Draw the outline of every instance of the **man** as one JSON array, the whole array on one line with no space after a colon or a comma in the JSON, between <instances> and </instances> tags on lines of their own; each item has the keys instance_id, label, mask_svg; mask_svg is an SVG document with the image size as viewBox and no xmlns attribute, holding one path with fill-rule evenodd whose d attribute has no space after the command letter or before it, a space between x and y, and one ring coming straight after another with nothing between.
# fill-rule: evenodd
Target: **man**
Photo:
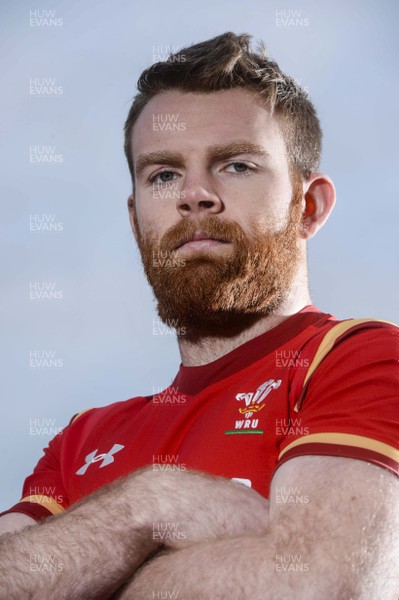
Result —
<instances>
[{"instance_id":1,"label":"man","mask_svg":"<svg viewBox=\"0 0 399 600\"><path fill-rule=\"evenodd\" d=\"M264 599L268 598L397 600L399 593L399 488L397 328L389 323L368 319L340 321L312 306L307 283L306 243L327 220L336 199L331 179L318 172L321 132L315 109L301 88L261 51L252 51L249 36L229 33L182 50L165 63L154 64L142 74L125 127L125 147L134 187L128 201L129 216L147 277L157 298L159 318L176 329L182 364L172 384L161 393L82 412L52 441L32 475L25 480L22 500L0 518L2 587L0 598L107 598Z\"/></svg>"}]
</instances>

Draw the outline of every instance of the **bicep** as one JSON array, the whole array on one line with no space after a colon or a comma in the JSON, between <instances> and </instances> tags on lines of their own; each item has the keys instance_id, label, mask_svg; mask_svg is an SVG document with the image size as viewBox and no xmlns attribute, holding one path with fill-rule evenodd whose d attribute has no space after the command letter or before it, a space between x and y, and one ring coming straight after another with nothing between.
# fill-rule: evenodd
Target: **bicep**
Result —
<instances>
[{"instance_id":1,"label":"bicep","mask_svg":"<svg viewBox=\"0 0 399 600\"><path fill-rule=\"evenodd\" d=\"M399 591L399 478L386 469L361 460L331 456L318 456L308 455L290 459L276 470L272 481L269 500L271 525L278 531L285 553L296 555L294 545L298 546L298 553L312 557L313 567L326 571L328 567L344 578L348 578L348 584L354 587L356 598L378 597L397 600Z\"/></svg>"},{"instance_id":2,"label":"bicep","mask_svg":"<svg viewBox=\"0 0 399 600\"><path fill-rule=\"evenodd\" d=\"M36 524L35 519L25 514L15 512L3 515L0 519L0 536L6 533L14 533L22 530L29 526Z\"/></svg>"}]
</instances>

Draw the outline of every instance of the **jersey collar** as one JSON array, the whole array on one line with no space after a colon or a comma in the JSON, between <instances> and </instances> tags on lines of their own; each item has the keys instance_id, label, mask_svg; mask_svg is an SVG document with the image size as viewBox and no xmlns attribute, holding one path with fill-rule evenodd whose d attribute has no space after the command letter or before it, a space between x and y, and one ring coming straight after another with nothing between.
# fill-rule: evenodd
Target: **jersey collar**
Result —
<instances>
[{"instance_id":1,"label":"jersey collar","mask_svg":"<svg viewBox=\"0 0 399 600\"><path fill-rule=\"evenodd\" d=\"M309 326L314 325L321 320L325 322L326 318L332 318L329 314L323 313L313 305L307 305L297 313L289 317L277 326L245 343L218 359L205 365L188 367L181 364L178 372L171 386L179 393L191 395L196 395L204 389L220 380L224 379L254 363L267 354L285 344Z\"/></svg>"}]
</instances>

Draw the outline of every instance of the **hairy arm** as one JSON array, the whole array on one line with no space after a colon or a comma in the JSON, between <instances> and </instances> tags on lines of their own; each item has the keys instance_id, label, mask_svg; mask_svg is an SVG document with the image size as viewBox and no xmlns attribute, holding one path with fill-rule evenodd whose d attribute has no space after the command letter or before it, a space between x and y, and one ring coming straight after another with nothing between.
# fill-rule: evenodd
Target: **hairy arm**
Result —
<instances>
[{"instance_id":1,"label":"hairy arm","mask_svg":"<svg viewBox=\"0 0 399 600\"><path fill-rule=\"evenodd\" d=\"M223 478L214 477L195 472L159 473L148 467L103 488L58 516L48 518L44 523L34 525L14 534L5 534L0 539L0 600L14 600L44 598L99 600L110 597L137 569L149 557L167 542L175 548L182 548L196 543L230 535L239 535L247 528L255 535L255 527L246 509L257 516L256 531L263 532L267 527L268 503L256 492Z\"/></svg>"},{"instance_id":2,"label":"hairy arm","mask_svg":"<svg viewBox=\"0 0 399 600\"><path fill-rule=\"evenodd\" d=\"M399 509L398 502L399 482L394 475L381 468L362 461L345 458L308 456L291 459L277 470L273 480L270 499L270 529L262 536L244 535L185 548L169 555L157 557L139 570L130 583L116 598L120 600L137 600L161 597L182 600L201 600L205 598L239 600L263 600L294 597L298 600L319 600L324 597L333 600L397 600L399 596Z\"/></svg>"}]
</instances>

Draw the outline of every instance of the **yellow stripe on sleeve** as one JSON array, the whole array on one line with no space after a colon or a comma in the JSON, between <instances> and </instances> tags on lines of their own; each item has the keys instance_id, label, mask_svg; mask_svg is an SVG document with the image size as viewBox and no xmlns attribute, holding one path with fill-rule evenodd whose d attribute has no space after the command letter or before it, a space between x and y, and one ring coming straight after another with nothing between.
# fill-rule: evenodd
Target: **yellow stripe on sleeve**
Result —
<instances>
[{"instance_id":1,"label":"yellow stripe on sleeve","mask_svg":"<svg viewBox=\"0 0 399 600\"><path fill-rule=\"evenodd\" d=\"M23 498L18 502L27 502L39 504L45 508L54 515L62 513L65 509L63 507L50 497L44 495L40 495L31 495Z\"/></svg>"},{"instance_id":2,"label":"yellow stripe on sleeve","mask_svg":"<svg viewBox=\"0 0 399 600\"><path fill-rule=\"evenodd\" d=\"M71 424L75 422L77 419L90 410L92 410L92 408L88 408L76 414L71 421Z\"/></svg>"},{"instance_id":3,"label":"yellow stripe on sleeve","mask_svg":"<svg viewBox=\"0 0 399 600\"><path fill-rule=\"evenodd\" d=\"M351 434L331 432L327 432L325 433L309 434L293 441L286 447L282 451L279 456L279 460L287 452L293 448L301 445L318 443L323 444L330 444L360 448L370 450L385 456L398 463L399 463L399 450L388 444L363 436Z\"/></svg>"},{"instance_id":4,"label":"yellow stripe on sleeve","mask_svg":"<svg viewBox=\"0 0 399 600\"><path fill-rule=\"evenodd\" d=\"M303 386L306 386L308 380L319 365L333 347L337 339L343 334L350 329L364 323L378 322L387 324L396 325L388 321L377 319L365 318L367 319L351 319L347 321L344 321L336 325L327 332L322 341L306 374Z\"/></svg>"}]
</instances>

